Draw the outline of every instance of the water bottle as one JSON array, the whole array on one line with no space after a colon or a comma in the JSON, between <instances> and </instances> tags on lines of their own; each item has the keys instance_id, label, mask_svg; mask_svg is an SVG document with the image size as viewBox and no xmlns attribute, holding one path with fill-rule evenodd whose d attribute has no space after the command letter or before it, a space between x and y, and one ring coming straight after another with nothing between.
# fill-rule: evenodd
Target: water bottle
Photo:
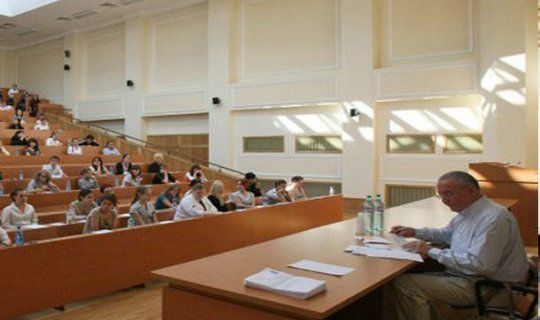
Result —
<instances>
[{"instance_id":1,"label":"water bottle","mask_svg":"<svg viewBox=\"0 0 540 320\"><path fill-rule=\"evenodd\" d=\"M365 231L364 223L364 219L363 212L359 212L357 213L356 222L356 230L355 235L358 236L363 236Z\"/></svg>"},{"instance_id":2,"label":"water bottle","mask_svg":"<svg viewBox=\"0 0 540 320\"><path fill-rule=\"evenodd\" d=\"M4 188L2 182L2 180L0 180L0 196L4 195Z\"/></svg>"},{"instance_id":3,"label":"water bottle","mask_svg":"<svg viewBox=\"0 0 540 320\"><path fill-rule=\"evenodd\" d=\"M66 182L66 191L71 191L71 185L70 178L68 178Z\"/></svg>"},{"instance_id":4,"label":"water bottle","mask_svg":"<svg viewBox=\"0 0 540 320\"><path fill-rule=\"evenodd\" d=\"M368 236L374 235L373 234L373 225L374 207L374 203L371 195L368 195L367 198L364 203L363 210L364 230L364 234Z\"/></svg>"},{"instance_id":5,"label":"water bottle","mask_svg":"<svg viewBox=\"0 0 540 320\"><path fill-rule=\"evenodd\" d=\"M24 174L23 170L19 170L19 180L24 180Z\"/></svg>"},{"instance_id":6,"label":"water bottle","mask_svg":"<svg viewBox=\"0 0 540 320\"><path fill-rule=\"evenodd\" d=\"M115 176L114 179L114 185L115 187L119 187L120 185L118 176Z\"/></svg>"},{"instance_id":7,"label":"water bottle","mask_svg":"<svg viewBox=\"0 0 540 320\"><path fill-rule=\"evenodd\" d=\"M115 167L111 166L109 168L109 173L110 175L114 175L114 168Z\"/></svg>"},{"instance_id":8,"label":"water bottle","mask_svg":"<svg viewBox=\"0 0 540 320\"><path fill-rule=\"evenodd\" d=\"M377 194L376 199L374 203L373 229L373 234L376 235L380 235L383 233L384 227L384 213L385 207L384 203L380 194Z\"/></svg>"},{"instance_id":9,"label":"water bottle","mask_svg":"<svg viewBox=\"0 0 540 320\"><path fill-rule=\"evenodd\" d=\"M17 225L16 229L16 233L15 242L16 246L20 246L24 245L24 237L22 227L21 225Z\"/></svg>"},{"instance_id":10,"label":"water bottle","mask_svg":"<svg viewBox=\"0 0 540 320\"><path fill-rule=\"evenodd\" d=\"M15 155L20 155L20 149L17 147L15 150Z\"/></svg>"},{"instance_id":11,"label":"water bottle","mask_svg":"<svg viewBox=\"0 0 540 320\"><path fill-rule=\"evenodd\" d=\"M329 188L329 196L331 196L335 195L335 192L333 187L331 185Z\"/></svg>"},{"instance_id":12,"label":"water bottle","mask_svg":"<svg viewBox=\"0 0 540 320\"><path fill-rule=\"evenodd\" d=\"M134 220L133 216L130 215L129 219L128 217L127 226L129 228L133 228L135 225L135 218Z\"/></svg>"}]
</instances>

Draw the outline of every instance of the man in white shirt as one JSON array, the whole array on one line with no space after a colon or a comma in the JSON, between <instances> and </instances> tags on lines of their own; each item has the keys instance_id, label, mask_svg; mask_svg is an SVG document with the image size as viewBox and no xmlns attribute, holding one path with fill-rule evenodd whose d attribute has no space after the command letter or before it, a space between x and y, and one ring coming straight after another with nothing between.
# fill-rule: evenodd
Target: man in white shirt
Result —
<instances>
[{"instance_id":1,"label":"man in white shirt","mask_svg":"<svg viewBox=\"0 0 540 320\"><path fill-rule=\"evenodd\" d=\"M218 211L206 197L205 198L203 184L197 180L193 180L190 182L191 192L185 196L181 201L177 208L174 218L174 220L184 220L189 219L200 216L218 214Z\"/></svg>"},{"instance_id":2,"label":"man in white shirt","mask_svg":"<svg viewBox=\"0 0 540 320\"><path fill-rule=\"evenodd\" d=\"M12 89L11 87L8 91L8 97L10 98L14 98L17 93L19 93L18 86L17 84L13 84Z\"/></svg>"},{"instance_id":3,"label":"man in white shirt","mask_svg":"<svg viewBox=\"0 0 540 320\"><path fill-rule=\"evenodd\" d=\"M120 153L118 149L115 146L113 141L108 141L105 148L102 150L102 154L105 155L120 155Z\"/></svg>"},{"instance_id":4,"label":"man in white shirt","mask_svg":"<svg viewBox=\"0 0 540 320\"><path fill-rule=\"evenodd\" d=\"M476 281L483 278L499 281L512 282L523 282L526 278L528 268L526 255L516 220L510 212L487 198L481 192L477 180L466 172L454 171L445 174L438 179L437 191L443 202L453 211L458 213L446 227L441 229L429 228L418 229L401 226L394 226L391 232L404 237L414 237L421 240L404 245L405 249L417 252L425 258L430 257L447 268L444 273L427 273L405 274L397 278L392 285L398 315L398 319L412 319L417 320L430 319L437 314L431 303L436 301L453 305L474 305L476 301L474 285ZM440 249L433 247L425 241L429 241L449 245L448 249Z\"/></svg>"},{"instance_id":5,"label":"man in white shirt","mask_svg":"<svg viewBox=\"0 0 540 320\"><path fill-rule=\"evenodd\" d=\"M63 172L63 171L59 164L60 160L58 156L54 155L55 156L51 156L49 160L49 164L46 164L42 166L42 170L44 170L50 173L50 174L53 179L57 179L61 178L65 176L67 177Z\"/></svg>"}]
</instances>

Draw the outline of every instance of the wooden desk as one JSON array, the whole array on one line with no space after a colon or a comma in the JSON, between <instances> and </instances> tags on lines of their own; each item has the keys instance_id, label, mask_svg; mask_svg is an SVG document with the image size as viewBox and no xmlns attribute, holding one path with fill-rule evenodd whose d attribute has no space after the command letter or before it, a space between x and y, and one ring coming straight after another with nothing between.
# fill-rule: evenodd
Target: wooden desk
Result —
<instances>
[{"instance_id":1,"label":"wooden desk","mask_svg":"<svg viewBox=\"0 0 540 320\"><path fill-rule=\"evenodd\" d=\"M0 249L0 287L2 291L0 302L0 319L8 319L18 315L25 314L129 287L143 282L149 278L150 271L172 265L262 242L341 220L343 211L343 200L341 196L333 196L314 199L283 205L259 208L204 218L138 227L131 229L124 229L102 234L80 235L42 241L36 244Z\"/></svg>"},{"instance_id":2,"label":"wooden desk","mask_svg":"<svg viewBox=\"0 0 540 320\"><path fill-rule=\"evenodd\" d=\"M205 258L154 271L153 275L159 279L168 281L170 285L163 290L163 319L269 319L325 319L353 303L359 319L379 319L382 315L381 287L417 263L411 261L369 258L344 252L344 248L354 243L355 219L350 219L267 242ZM300 300L260 290L245 287L243 281L246 277L268 267L296 275L310 277L327 281L327 291L308 300ZM444 227L455 215L438 199L434 197L398 207L387 209L386 214L386 230L395 225ZM305 259L355 268L354 272L342 277L336 277L290 268L286 265Z\"/></svg>"}]
</instances>

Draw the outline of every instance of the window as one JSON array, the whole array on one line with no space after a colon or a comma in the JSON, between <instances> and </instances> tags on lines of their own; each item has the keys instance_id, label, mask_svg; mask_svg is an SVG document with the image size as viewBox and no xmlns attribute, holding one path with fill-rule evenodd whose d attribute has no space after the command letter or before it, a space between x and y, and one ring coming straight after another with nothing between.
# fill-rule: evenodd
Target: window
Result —
<instances>
[{"instance_id":1,"label":"window","mask_svg":"<svg viewBox=\"0 0 540 320\"><path fill-rule=\"evenodd\" d=\"M284 136L268 136L264 137L243 137L243 151L246 153L253 153L262 152L260 153L269 152L284 152Z\"/></svg>"},{"instance_id":2,"label":"window","mask_svg":"<svg viewBox=\"0 0 540 320\"><path fill-rule=\"evenodd\" d=\"M482 153L483 151L482 134L444 134L445 139L445 143L443 151L445 153L451 154L454 153Z\"/></svg>"},{"instance_id":3,"label":"window","mask_svg":"<svg viewBox=\"0 0 540 320\"><path fill-rule=\"evenodd\" d=\"M343 148L343 143L340 136L296 136L296 153L341 153Z\"/></svg>"},{"instance_id":4,"label":"window","mask_svg":"<svg viewBox=\"0 0 540 320\"><path fill-rule=\"evenodd\" d=\"M397 135L387 135L387 141L386 147L387 153L434 153L435 147L435 137L432 135L425 135L403 134Z\"/></svg>"}]
</instances>

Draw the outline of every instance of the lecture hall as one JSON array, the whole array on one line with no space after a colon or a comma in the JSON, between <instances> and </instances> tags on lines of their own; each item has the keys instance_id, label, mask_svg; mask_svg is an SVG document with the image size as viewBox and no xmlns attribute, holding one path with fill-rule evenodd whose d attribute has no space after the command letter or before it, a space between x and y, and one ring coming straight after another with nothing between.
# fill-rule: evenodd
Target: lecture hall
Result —
<instances>
[{"instance_id":1,"label":"lecture hall","mask_svg":"<svg viewBox=\"0 0 540 320\"><path fill-rule=\"evenodd\" d=\"M0 0L0 320L183 320L280 320L289 319L376 320L538 319L538 219L538 121L540 0Z\"/></svg>"}]
</instances>

